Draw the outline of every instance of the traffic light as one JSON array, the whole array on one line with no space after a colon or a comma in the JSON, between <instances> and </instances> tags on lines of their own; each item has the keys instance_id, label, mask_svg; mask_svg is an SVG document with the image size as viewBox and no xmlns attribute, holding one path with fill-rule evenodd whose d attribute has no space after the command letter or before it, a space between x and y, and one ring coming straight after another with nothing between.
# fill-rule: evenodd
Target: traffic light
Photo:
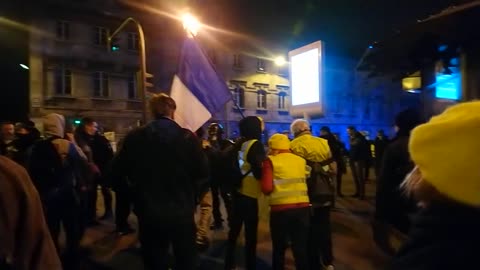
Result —
<instances>
[{"instance_id":1,"label":"traffic light","mask_svg":"<svg viewBox=\"0 0 480 270\"><path fill-rule=\"evenodd\" d=\"M148 81L149 79L153 79L154 76L152 74L148 73L146 73L145 76L145 80L144 85L145 83L145 88L153 88L154 86L154 84L153 83ZM142 82L141 84L142 78L142 71L138 71L136 74L136 78L138 83L137 82L138 89L139 87L139 92L137 93L140 93L140 87L142 87Z\"/></svg>"},{"instance_id":2,"label":"traffic light","mask_svg":"<svg viewBox=\"0 0 480 270\"><path fill-rule=\"evenodd\" d=\"M114 38L109 39L110 50L111 52L115 52L120 50L119 39L116 37L112 37Z\"/></svg>"}]
</instances>

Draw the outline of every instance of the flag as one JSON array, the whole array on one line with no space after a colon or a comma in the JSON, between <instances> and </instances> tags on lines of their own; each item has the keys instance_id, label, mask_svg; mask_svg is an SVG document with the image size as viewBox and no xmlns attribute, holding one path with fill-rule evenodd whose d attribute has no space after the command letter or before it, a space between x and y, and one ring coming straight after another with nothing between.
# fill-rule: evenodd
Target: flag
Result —
<instances>
[{"instance_id":1,"label":"flag","mask_svg":"<svg viewBox=\"0 0 480 270\"><path fill-rule=\"evenodd\" d=\"M170 95L175 101L177 105L177 109L174 116L177 123L184 128L189 129L194 132L209 120L213 114L222 110L224 106L232 97L229 89L224 80L220 77L199 45L193 38L189 38L184 41L181 53L178 72L174 77Z\"/></svg>"}]
</instances>

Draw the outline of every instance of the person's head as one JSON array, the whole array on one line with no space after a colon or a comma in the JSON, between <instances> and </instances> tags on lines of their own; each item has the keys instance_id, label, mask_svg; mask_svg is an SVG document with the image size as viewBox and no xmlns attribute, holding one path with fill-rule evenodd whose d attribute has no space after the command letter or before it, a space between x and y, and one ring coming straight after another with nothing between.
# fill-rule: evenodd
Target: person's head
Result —
<instances>
[{"instance_id":1,"label":"person's head","mask_svg":"<svg viewBox=\"0 0 480 270\"><path fill-rule=\"evenodd\" d=\"M214 140L216 140L221 139L224 133L224 129L222 125L218 123L213 123L209 125L208 130L208 135L209 139Z\"/></svg>"},{"instance_id":2,"label":"person's head","mask_svg":"<svg viewBox=\"0 0 480 270\"><path fill-rule=\"evenodd\" d=\"M377 131L377 137L380 138L384 138L385 136L384 130L381 129Z\"/></svg>"},{"instance_id":3,"label":"person's head","mask_svg":"<svg viewBox=\"0 0 480 270\"><path fill-rule=\"evenodd\" d=\"M43 119L44 132L47 136L51 136L63 138L65 137L65 119L63 115L53 113L46 115Z\"/></svg>"},{"instance_id":4,"label":"person's head","mask_svg":"<svg viewBox=\"0 0 480 270\"><path fill-rule=\"evenodd\" d=\"M15 130L14 126L12 123L8 122L5 122L0 124L0 138L4 140L11 140L14 138Z\"/></svg>"},{"instance_id":5,"label":"person's head","mask_svg":"<svg viewBox=\"0 0 480 270\"><path fill-rule=\"evenodd\" d=\"M347 128L347 132L349 136L353 136L356 135L357 131L355 127L354 126L350 126Z\"/></svg>"},{"instance_id":6,"label":"person's head","mask_svg":"<svg viewBox=\"0 0 480 270\"><path fill-rule=\"evenodd\" d=\"M409 150L412 160L417 166L402 185L408 193L416 197L422 204L427 205L448 201L473 207L480 208L480 197L478 193L480 189L480 172L479 168L480 158L478 151L480 144L480 102L476 101L461 104L451 107L441 114L431 119L428 123L418 126L410 133Z\"/></svg>"},{"instance_id":7,"label":"person's head","mask_svg":"<svg viewBox=\"0 0 480 270\"><path fill-rule=\"evenodd\" d=\"M288 137L283 134L281 134L277 133L277 134L272 135L268 141L269 153L271 155L275 155L283 151L289 151L290 149L290 141Z\"/></svg>"},{"instance_id":8,"label":"person's head","mask_svg":"<svg viewBox=\"0 0 480 270\"><path fill-rule=\"evenodd\" d=\"M298 119L294 121L293 121L290 127L291 131L291 133L295 136L293 137L297 137L305 133L310 133L310 125L308 121L303 119Z\"/></svg>"},{"instance_id":9,"label":"person's head","mask_svg":"<svg viewBox=\"0 0 480 270\"><path fill-rule=\"evenodd\" d=\"M159 119L165 117L167 118L174 119L174 115L176 108L176 102L169 96L165 94L161 93L162 94L154 94L150 100L150 108L152 115L155 119Z\"/></svg>"},{"instance_id":10,"label":"person's head","mask_svg":"<svg viewBox=\"0 0 480 270\"><path fill-rule=\"evenodd\" d=\"M81 123L83 127L84 132L89 135L92 136L98 133L98 125L96 121L92 118L88 117L86 117L81 120Z\"/></svg>"},{"instance_id":11,"label":"person's head","mask_svg":"<svg viewBox=\"0 0 480 270\"><path fill-rule=\"evenodd\" d=\"M398 133L408 135L414 128L424 122L420 114L417 110L413 109L408 109L399 113L395 118L395 128L397 132Z\"/></svg>"},{"instance_id":12,"label":"person's head","mask_svg":"<svg viewBox=\"0 0 480 270\"><path fill-rule=\"evenodd\" d=\"M239 122L240 135L246 139L251 140L249 139L254 139L261 140L262 136L262 122L259 117L253 116L247 116Z\"/></svg>"},{"instance_id":13,"label":"person's head","mask_svg":"<svg viewBox=\"0 0 480 270\"><path fill-rule=\"evenodd\" d=\"M331 131L329 127L325 126L321 127L320 131L320 135L323 136L327 136L331 134Z\"/></svg>"}]
</instances>

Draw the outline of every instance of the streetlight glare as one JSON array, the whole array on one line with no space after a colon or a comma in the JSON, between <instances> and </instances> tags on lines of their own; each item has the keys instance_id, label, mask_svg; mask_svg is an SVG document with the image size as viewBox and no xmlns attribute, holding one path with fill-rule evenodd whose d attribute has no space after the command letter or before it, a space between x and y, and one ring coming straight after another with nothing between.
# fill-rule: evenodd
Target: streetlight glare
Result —
<instances>
[{"instance_id":1,"label":"streetlight glare","mask_svg":"<svg viewBox=\"0 0 480 270\"><path fill-rule=\"evenodd\" d=\"M286 61L284 57L280 56L274 59L276 60L274 61L277 66L281 66L285 65Z\"/></svg>"},{"instance_id":2,"label":"streetlight glare","mask_svg":"<svg viewBox=\"0 0 480 270\"><path fill-rule=\"evenodd\" d=\"M23 64L19 64L21 68L22 67L24 69L29 70L29 67L27 65Z\"/></svg>"},{"instance_id":3,"label":"streetlight glare","mask_svg":"<svg viewBox=\"0 0 480 270\"><path fill-rule=\"evenodd\" d=\"M186 13L188 14L183 15L182 19L184 28L190 35L195 36L196 36L201 25L197 18L196 19L193 15Z\"/></svg>"}]
</instances>

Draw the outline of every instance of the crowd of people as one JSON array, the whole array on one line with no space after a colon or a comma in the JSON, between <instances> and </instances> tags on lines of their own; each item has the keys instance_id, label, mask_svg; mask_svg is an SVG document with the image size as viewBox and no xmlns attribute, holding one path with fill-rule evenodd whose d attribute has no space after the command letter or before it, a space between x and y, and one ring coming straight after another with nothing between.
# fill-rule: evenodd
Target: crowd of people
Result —
<instances>
[{"instance_id":1,"label":"crowd of people","mask_svg":"<svg viewBox=\"0 0 480 270\"><path fill-rule=\"evenodd\" d=\"M239 122L240 137L229 141L220 123L211 123L206 131L199 129L194 133L179 126L174 120L176 102L164 93L152 97L150 104L153 121L130 132L119 145L118 151L114 154L109 142L100 132L96 120L86 117L77 128L70 127L61 114L49 114L43 118L43 135L36 129L33 122L1 124L0 151L0 215L0 269L77 269L79 264L80 242L87 227L99 225L99 220L115 219L118 235L134 233L127 220L132 207L138 219L139 240L145 269L194 269L198 266L197 253L208 249L210 242L208 231L222 229L226 220L229 229L226 247L224 270L236 269L235 249L243 226L245 233L245 269L257 269L257 233L261 204L266 201L269 206L269 220L272 245L272 269L285 269L285 250L291 247L297 269L334 269L330 215L337 196L342 197L342 176L350 166L356 189L355 197L365 200L369 166L374 166L377 180L374 236L378 246L395 255L389 269L449 269L475 261L474 246L465 242L474 243L480 239L476 229L480 224L478 166L470 162L478 159L474 149L478 143L480 102L471 102L455 106L424 124L416 110L406 110L395 117L397 135L391 142L381 130L373 143L353 127L348 128L350 151L328 127L321 127L319 137L313 136L310 123L303 119L294 120L290 128L291 139L287 134L273 134L265 145L260 141L266 125L260 117L248 116ZM409 235L402 250L393 250L388 242L389 229ZM103 196L104 213L98 218L96 209L98 188ZM62 227L65 233L65 246L59 245L59 234ZM112 203L112 188L116 196L115 215ZM457 138L441 135L455 130ZM225 204L226 216L220 210L221 200ZM175 261L169 260L171 250ZM437 260L436 255L446 256Z\"/></svg>"}]
</instances>

